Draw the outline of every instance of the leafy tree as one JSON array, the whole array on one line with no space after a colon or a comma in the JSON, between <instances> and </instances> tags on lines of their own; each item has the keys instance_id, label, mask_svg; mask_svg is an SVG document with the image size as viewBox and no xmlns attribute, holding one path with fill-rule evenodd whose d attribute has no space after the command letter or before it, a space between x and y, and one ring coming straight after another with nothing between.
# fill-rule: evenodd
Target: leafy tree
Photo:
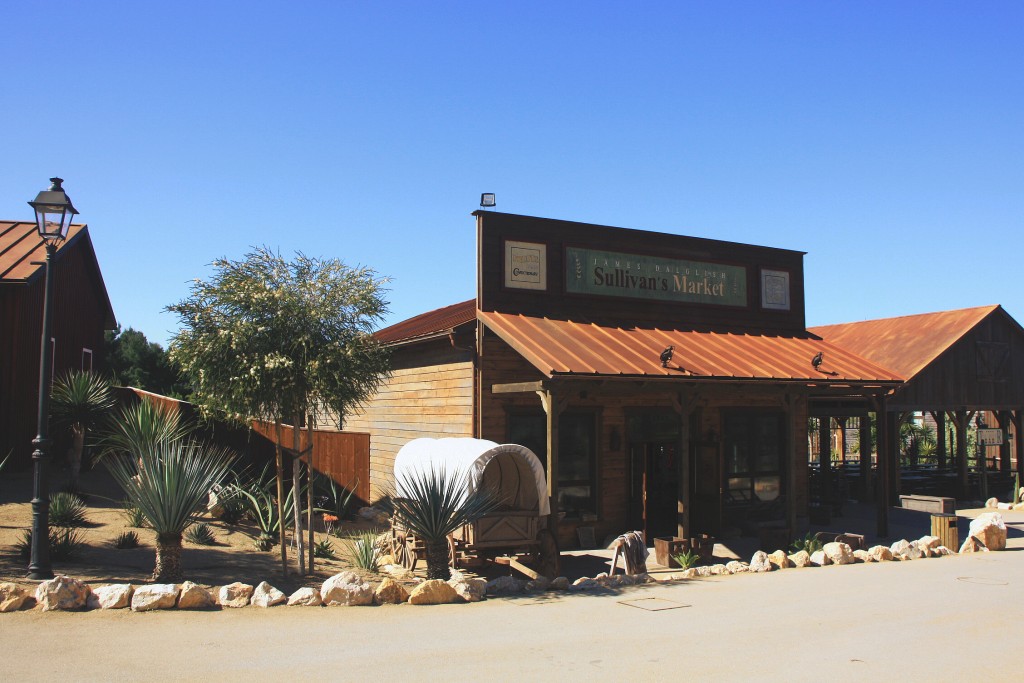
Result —
<instances>
[{"instance_id":1,"label":"leafy tree","mask_svg":"<svg viewBox=\"0 0 1024 683\"><path fill-rule=\"evenodd\" d=\"M187 299L167 308L178 315L181 328L170 343L170 358L179 365L194 390L192 400L205 413L214 413L243 421L262 420L275 423L278 452L278 506L282 505L281 441L283 421L293 424L293 455L300 455L300 428L332 415L340 422L344 415L374 392L389 370L386 352L370 335L387 311L382 295L385 281L368 267L351 268L337 259L321 260L299 254L290 262L266 248L257 248L238 261L219 259L213 263L214 273L208 281L196 280ZM305 571L301 534L300 505L295 505L295 527L298 537L298 562L300 574ZM300 462L293 459L293 493L299 501ZM282 564L288 569L282 528Z\"/></svg>"},{"instance_id":2,"label":"leafy tree","mask_svg":"<svg viewBox=\"0 0 1024 683\"><path fill-rule=\"evenodd\" d=\"M81 467L81 460L87 431L95 428L105 419L116 403L109 380L91 371L71 371L59 376L54 382L51 395L51 414L57 423L70 428L73 439L70 454L70 486L76 491Z\"/></svg>"},{"instance_id":3,"label":"leafy tree","mask_svg":"<svg viewBox=\"0 0 1024 683\"><path fill-rule=\"evenodd\" d=\"M234 458L230 451L207 446L186 436L176 412L162 410L145 400L124 410L116 423L117 427L113 440L121 450L106 457L103 462L156 533L156 558L153 580L160 583L180 583L184 578L181 565L182 538L194 515L206 503L209 489L224 479Z\"/></svg>"},{"instance_id":4,"label":"leafy tree","mask_svg":"<svg viewBox=\"0 0 1024 683\"><path fill-rule=\"evenodd\" d=\"M162 395L187 400L191 390L181 377L179 372L171 362L168 354L160 344L148 341L145 334L130 327L123 331L119 325L116 330L105 332L105 362L115 385L134 387Z\"/></svg>"}]
</instances>

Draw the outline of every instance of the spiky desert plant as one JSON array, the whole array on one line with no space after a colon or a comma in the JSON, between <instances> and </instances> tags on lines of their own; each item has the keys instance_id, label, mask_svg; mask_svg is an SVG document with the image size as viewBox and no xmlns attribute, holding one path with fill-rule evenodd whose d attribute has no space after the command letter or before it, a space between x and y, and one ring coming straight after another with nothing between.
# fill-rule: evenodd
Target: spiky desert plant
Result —
<instances>
[{"instance_id":1,"label":"spiky desert plant","mask_svg":"<svg viewBox=\"0 0 1024 683\"><path fill-rule=\"evenodd\" d=\"M87 525L86 514L86 506L78 496L68 492L59 492L51 496L48 521L51 526L58 527L81 527Z\"/></svg>"},{"instance_id":2,"label":"spiky desert plant","mask_svg":"<svg viewBox=\"0 0 1024 683\"><path fill-rule=\"evenodd\" d=\"M196 523L187 528L184 536L187 541L195 545L210 546L216 545L216 539L212 529L207 523Z\"/></svg>"},{"instance_id":3,"label":"spiky desert plant","mask_svg":"<svg viewBox=\"0 0 1024 683\"><path fill-rule=\"evenodd\" d=\"M193 429L192 425L184 420L176 409L166 408L144 398L134 405L123 408L116 416L103 440L104 453L127 454L137 454L151 449L152 444L179 441L187 438Z\"/></svg>"},{"instance_id":4,"label":"spiky desert plant","mask_svg":"<svg viewBox=\"0 0 1024 683\"><path fill-rule=\"evenodd\" d=\"M700 561L700 555L692 550L688 550L684 553L681 553L673 556L673 560L683 569L688 569L694 566Z\"/></svg>"},{"instance_id":5,"label":"spiky desert plant","mask_svg":"<svg viewBox=\"0 0 1024 683\"><path fill-rule=\"evenodd\" d=\"M334 550L332 542L328 539L324 539L314 544L314 553L315 557L327 559L336 559L336 554Z\"/></svg>"},{"instance_id":6,"label":"spiky desert plant","mask_svg":"<svg viewBox=\"0 0 1024 683\"><path fill-rule=\"evenodd\" d=\"M813 533L807 533L804 538L798 538L793 541L791 545L792 552L806 551L809 555L823 548L823 543Z\"/></svg>"},{"instance_id":7,"label":"spiky desert plant","mask_svg":"<svg viewBox=\"0 0 1024 683\"><path fill-rule=\"evenodd\" d=\"M102 376L91 371L71 371L58 376L54 381L51 394L51 414L57 424L69 427L72 433L73 441L70 466L70 485L76 489L81 466L81 459L87 432L97 426L106 419L116 402L109 380Z\"/></svg>"},{"instance_id":8,"label":"spiky desert plant","mask_svg":"<svg viewBox=\"0 0 1024 683\"><path fill-rule=\"evenodd\" d=\"M470 489L467 476L454 474L443 468L429 468L401 476L396 483L396 493L390 497L397 522L424 542L427 564L427 578L448 580L450 576L448 537L462 526L470 524L498 507L501 501L486 489Z\"/></svg>"},{"instance_id":9,"label":"spiky desert plant","mask_svg":"<svg viewBox=\"0 0 1024 683\"><path fill-rule=\"evenodd\" d=\"M234 458L230 451L205 445L198 441L167 437L170 430L149 424L152 441L141 440L127 455L106 457L105 463L128 497L141 511L156 534L156 562L152 580L159 583L177 583L183 580L181 564L182 537L194 514L205 505L209 488L224 478Z\"/></svg>"},{"instance_id":10,"label":"spiky desert plant","mask_svg":"<svg viewBox=\"0 0 1024 683\"><path fill-rule=\"evenodd\" d=\"M372 572L377 572L381 553L376 543L377 534L372 531L366 531L348 536L344 541L345 554L351 563L360 569Z\"/></svg>"},{"instance_id":11,"label":"spiky desert plant","mask_svg":"<svg viewBox=\"0 0 1024 683\"><path fill-rule=\"evenodd\" d=\"M122 504L123 508L122 515L130 527L137 528L143 528L147 525L146 518L141 509L129 499L125 499Z\"/></svg>"},{"instance_id":12,"label":"spiky desert plant","mask_svg":"<svg viewBox=\"0 0 1024 683\"><path fill-rule=\"evenodd\" d=\"M123 532L116 537L112 543L113 546L118 549L132 549L138 547L140 543L138 535L136 532L129 530Z\"/></svg>"},{"instance_id":13,"label":"spiky desert plant","mask_svg":"<svg viewBox=\"0 0 1024 683\"><path fill-rule=\"evenodd\" d=\"M50 558L55 562L63 562L71 560L78 556L84 543L83 539L77 529L51 527L48 534ZM31 530L25 530L21 541L15 544L15 548L23 558L27 559L31 556L32 536Z\"/></svg>"}]
</instances>

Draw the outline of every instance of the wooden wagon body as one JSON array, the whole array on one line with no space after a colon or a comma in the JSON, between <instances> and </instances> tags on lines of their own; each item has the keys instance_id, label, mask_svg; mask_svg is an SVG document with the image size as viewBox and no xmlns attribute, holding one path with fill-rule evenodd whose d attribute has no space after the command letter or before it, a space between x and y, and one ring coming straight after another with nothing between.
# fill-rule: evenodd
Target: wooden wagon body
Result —
<instances>
[{"instance_id":1,"label":"wooden wagon body","mask_svg":"<svg viewBox=\"0 0 1024 683\"><path fill-rule=\"evenodd\" d=\"M533 565L537 573L553 578L559 571L559 554L554 534L549 528L550 510L544 468L535 454L524 446L467 438L417 439L403 446L395 459L396 490L399 496L404 494L403 483L418 471L441 470L462 477L467 487L467 494L477 490L488 490L502 502L498 509L455 531L449 538L449 559L454 567L473 565L488 561L508 562L523 570L522 561ZM393 520L392 538L393 550L397 560L410 569L414 568L418 559L425 556L424 544L404 528L401 519Z\"/></svg>"}]
</instances>

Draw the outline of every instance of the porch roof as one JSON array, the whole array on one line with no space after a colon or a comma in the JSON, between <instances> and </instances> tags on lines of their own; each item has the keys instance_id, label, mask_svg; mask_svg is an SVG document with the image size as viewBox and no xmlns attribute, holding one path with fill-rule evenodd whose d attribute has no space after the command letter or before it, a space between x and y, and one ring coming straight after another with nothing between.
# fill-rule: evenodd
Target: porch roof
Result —
<instances>
[{"instance_id":1,"label":"porch roof","mask_svg":"<svg viewBox=\"0 0 1024 683\"><path fill-rule=\"evenodd\" d=\"M781 381L814 384L900 384L903 378L879 365L809 333L805 336L778 336L672 329L613 326L484 311L477 313L485 325L546 376L668 378ZM664 368L660 359L663 349L674 346L672 358ZM820 352L824 357L818 369L813 366L812 360Z\"/></svg>"}]
</instances>

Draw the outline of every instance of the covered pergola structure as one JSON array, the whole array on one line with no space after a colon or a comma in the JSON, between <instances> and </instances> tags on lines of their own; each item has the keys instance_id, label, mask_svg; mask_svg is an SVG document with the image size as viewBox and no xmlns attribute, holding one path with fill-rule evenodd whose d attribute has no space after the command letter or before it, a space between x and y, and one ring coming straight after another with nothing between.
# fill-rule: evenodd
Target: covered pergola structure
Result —
<instances>
[{"instance_id":1,"label":"covered pergola structure","mask_svg":"<svg viewBox=\"0 0 1024 683\"><path fill-rule=\"evenodd\" d=\"M999 305L973 308L811 328L810 332L876 363L903 378L902 384L869 400L836 400L825 397L811 398L808 415L818 418L820 453L828 453L832 419L842 424L853 417L866 427L871 413L875 415L877 437L876 490L879 535L888 535L888 507L896 503L902 487L904 471L900 461L900 424L916 413L930 414L937 425L936 469L951 482L951 493L962 500L974 493L986 493L986 461L994 455L997 472L1005 477L1024 472L1024 439L1020 437L1024 415L1024 329ZM970 424L981 416L986 426L1003 430L1003 445L984 448L998 449L998 454L985 452L979 459L979 491L972 489L968 437ZM869 477L871 442L870 429L861 429L860 481L866 490ZM829 457L819 457L822 479L832 476ZM947 425L953 425L956 448L951 451L947 442Z\"/></svg>"}]
</instances>

